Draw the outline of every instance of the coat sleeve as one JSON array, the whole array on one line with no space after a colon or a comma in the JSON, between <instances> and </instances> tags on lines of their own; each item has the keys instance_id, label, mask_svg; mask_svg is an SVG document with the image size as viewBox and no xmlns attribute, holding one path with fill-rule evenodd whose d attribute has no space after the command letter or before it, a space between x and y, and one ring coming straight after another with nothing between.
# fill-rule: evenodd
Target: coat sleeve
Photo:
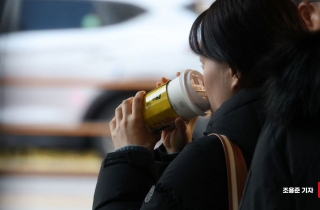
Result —
<instances>
[{"instance_id":1,"label":"coat sleeve","mask_svg":"<svg viewBox=\"0 0 320 210\"><path fill-rule=\"evenodd\" d=\"M93 207L94 210L117 209L139 209L143 201L151 186L155 184L156 174L155 164L151 153L132 150L126 150L124 151L109 153L102 163L97 182L94 196Z\"/></svg>"},{"instance_id":2,"label":"coat sleeve","mask_svg":"<svg viewBox=\"0 0 320 210\"><path fill-rule=\"evenodd\" d=\"M167 153L166 149L162 143L155 151L154 149L154 159L156 164L157 176L158 178L162 176L163 173L170 163L177 157L179 153L169 154Z\"/></svg>"}]
</instances>

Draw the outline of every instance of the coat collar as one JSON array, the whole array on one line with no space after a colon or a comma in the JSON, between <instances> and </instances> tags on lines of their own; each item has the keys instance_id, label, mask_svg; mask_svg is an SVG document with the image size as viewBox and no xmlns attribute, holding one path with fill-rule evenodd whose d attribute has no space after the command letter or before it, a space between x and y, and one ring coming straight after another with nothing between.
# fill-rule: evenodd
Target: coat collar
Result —
<instances>
[{"instance_id":1,"label":"coat collar","mask_svg":"<svg viewBox=\"0 0 320 210\"><path fill-rule=\"evenodd\" d=\"M223 103L220 108L215 111L212 115L209 122L207 127L207 131L203 134L208 134L208 132L210 132L212 126L219 120L227 115L228 115L240 108L246 105L259 100L263 99L260 89L256 88L252 88L248 89L243 89L238 93Z\"/></svg>"}]
</instances>

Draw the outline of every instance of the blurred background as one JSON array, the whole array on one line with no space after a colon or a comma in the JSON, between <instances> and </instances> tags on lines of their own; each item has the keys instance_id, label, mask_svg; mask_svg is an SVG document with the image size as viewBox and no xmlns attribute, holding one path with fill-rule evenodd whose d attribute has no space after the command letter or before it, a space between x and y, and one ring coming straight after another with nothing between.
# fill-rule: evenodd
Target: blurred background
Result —
<instances>
[{"instance_id":1,"label":"blurred background","mask_svg":"<svg viewBox=\"0 0 320 210\"><path fill-rule=\"evenodd\" d=\"M113 150L108 123L113 117L115 108L125 99L132 96L139 90L151 90L162 77L173 79L178 71L189 69L201 70L199 59L190 49L188 43L189 30L196 17L214 1L212 0L1 0L0 5L0 158L0 210L75 209L91 209L95 185L101 162L106 153ZM194 137L202 136L208 118L202 117L198 121Z\"/></svg>"}]
</instances>

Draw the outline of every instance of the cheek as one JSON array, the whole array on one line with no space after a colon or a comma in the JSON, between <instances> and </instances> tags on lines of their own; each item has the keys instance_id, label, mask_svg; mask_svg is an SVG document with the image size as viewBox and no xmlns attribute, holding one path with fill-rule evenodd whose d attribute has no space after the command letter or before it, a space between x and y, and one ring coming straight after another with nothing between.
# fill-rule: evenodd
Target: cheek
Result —
<instances>
[{"instance_id":1,"label":"cheek","mask_svg":"<svg viewBox=\"0 0 320 210\"><path fill-rule=\"evenodd\" d=\"M215 92L217 88L215 88L216 85L214 79L214 75L213 77L212 72L208 73L205 73L204 71L204 83L206 90L208 98L209 101L212 108L215 107L215 98L214 96L218 93L215 93Z\"/></svg>"},{"instance_id":2,"label":"cheek","mask_svg":"<svg viewBox=\"0 0 320 210\"><path fill-rule=\"evenodd\" d=\"M209 86L210 82L210 76L207 71L204 70L203 75L204 86L205 86L207 94L210 95L210 88L209 90L210 84Z\"/></svg>"},{"instance_id":3,"label":"cheek","mask_svg":"<svg viewBox=\"0 0 320 210\"><path fill-rule=\"evenodd\" d=\"M313 14L313 18L312 16L314 25L314 30L319 30L320 28L320 5L318 9L317 7L317 14L316 12L314 16Z\"/></svg>"}]
</instances>

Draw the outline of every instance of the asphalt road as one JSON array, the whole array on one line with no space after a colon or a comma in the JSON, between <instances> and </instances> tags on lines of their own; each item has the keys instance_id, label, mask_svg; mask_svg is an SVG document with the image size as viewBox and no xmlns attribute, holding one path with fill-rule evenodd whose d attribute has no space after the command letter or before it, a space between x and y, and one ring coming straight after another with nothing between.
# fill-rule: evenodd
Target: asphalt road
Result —
<instances>
[{"instance_id":1,"label":"asphalt road","mask_svg":"<svg viewBox=\"0 0 320 210\"><path fill-rule=\"evenodd\" d=\"M93 197L96 181L96 177L65 176L67 177L59 176L42 176L10 175L0 177L0 210L88 210L92 208Z\"/></svg>"},{"instance_id":2,"label":"asphalt road","mask_svg":"<svg viewBox=\"0 0 320 210\"><path fill-rule=\"evenodd\" d=\"M0 148L0 210L88 210L92 208L93 197L96 182L102 158L94 151L77 151L50 149L18 149Z\"/></svg>"}]
</instances>

